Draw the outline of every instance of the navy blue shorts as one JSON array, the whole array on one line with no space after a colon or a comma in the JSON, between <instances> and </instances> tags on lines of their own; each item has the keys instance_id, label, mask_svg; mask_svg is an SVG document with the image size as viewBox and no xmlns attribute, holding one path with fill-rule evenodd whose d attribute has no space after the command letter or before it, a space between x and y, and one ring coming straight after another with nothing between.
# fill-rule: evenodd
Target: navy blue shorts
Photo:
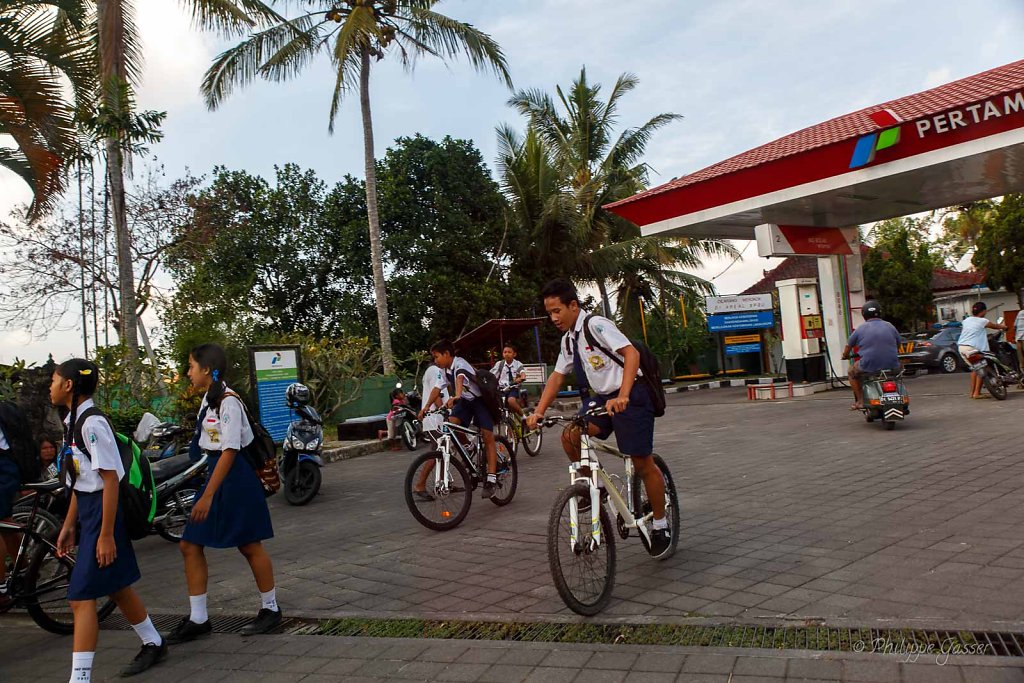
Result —
<instances>
[{"instance_id":1,"label":"navy blue shorts","mask_svg":"<svg viewBox=\"0 0 1024 683\"><path fill-rule=\"evenodd\" d=\"M20 489L20 471L16 463L11 458L0 455L0 520L9 518L11 516L14 502Z\"/></svg>"},{"instance_id":2,"label":"navy blue shorts","mask_svg":"<svg viewBox=\"0 0 1024 683\"><path fill-rule=\"evenodd\" d=\"M506 398L514 398L519 399L522 393L521 389L517 387L518 388L510 388L502 391Z\"/></svg>"},{"instance_id":3,"label":"navy blue shorts","mask_svg":"<svg viewBox=\"0 0 1024 683\"><path fill-rule=\"evenodd\" d=\"M646 387L637 382L631 389L629 407L622 413L617 413L613 416L588 417L589 422L599 428L598 438L604 440L614 433L619 451L628 456L648 456L652 454L655 416L649 393ZM610 394L596 395L584 400L578 413L581 414L596 407L601 406L618 396L618 392Z\"/></svg>"},{"instance_id":4,"label":"navy blue shorts","mask_svg":"<svg viewBox=\"0 0 1024 683\"><path fill-rule=\"evenodd\" d=\"M472 424L476 425L480 430L493 431L494 426L493 418L480 398L470 401L463 399L456 401L451 414L452 417L459 419L460 423L465 426Z\"/></svg>"}]
</instances>

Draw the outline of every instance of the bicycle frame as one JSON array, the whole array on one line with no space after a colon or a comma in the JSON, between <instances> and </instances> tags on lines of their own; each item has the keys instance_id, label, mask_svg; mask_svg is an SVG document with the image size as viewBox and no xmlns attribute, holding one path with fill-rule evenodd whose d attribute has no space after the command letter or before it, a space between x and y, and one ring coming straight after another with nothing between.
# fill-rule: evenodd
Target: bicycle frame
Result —
<instances>
[{"instance_id":1,"label":"bicycle frame","mask_svg":"<svg viewBox=\"0 0 1024 683\"><path fill-rule=\"evenodd\" d=\"M39 533L35 528L35 523L40 505L40 500L43 492L38 490L29 495L34 498L31 512L27 521L24 525L14 522L0 521L0 531L7 531L20 534L21 538L17 551L13 556L13 568L8 577L8 586L16 586L17 580L26 568L22 566L22 558L28 553L29 545L33 542L45 545L55 553L58 547ZM16 606L21 606L35 598L39 594L38 586L36 593L29 595L19 594L17 590L13 591L11 595Z\"/></svg>"},{"instance_id":2,"label":"bicycle frame","mask_svg":"<svg viewBox=\"0 0 1024 683\"><path fill-rule=\"evenodd\" d=\"M473 478L481 478L480 469L456 435L459 431L473 439L480 439L479 432L466 427L445 421L441 426L437 446L442 454L443 467L435 468L435 484L438 490L450 491L451 479L448 466L452 456L453 451L459 455L466 466L470 471Z\"/></svg>"}]
</instances>

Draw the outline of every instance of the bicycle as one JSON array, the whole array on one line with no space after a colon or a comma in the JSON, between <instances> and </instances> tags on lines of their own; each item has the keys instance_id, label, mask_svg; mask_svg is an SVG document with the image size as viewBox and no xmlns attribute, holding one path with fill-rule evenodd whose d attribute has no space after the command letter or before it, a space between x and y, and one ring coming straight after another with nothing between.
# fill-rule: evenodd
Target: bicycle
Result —
<instances>
[{"instance_id":1,"label":"bicycle","mask_svg":"<svg viewBox=\"0 0 1024 683\"><path fill-rule=\"evenodd\" d=\"M455 528L466 518L471 505L473 491L486 480L486 451L479 431L445 421L441 426L435 442L437 449L419 456L411 464L405 477L405 497L408 508L415 519L424 526L435 531L445 531ZM499 507L509 504L515 495L518 482L518 469L513 448L506 438L495 435L497 455L497 481L496 494L489 500ZM459 433L471 439L468 448L458 437ZM446 418L451 414L449 409L431 411L440 413ZM415 488L421 480L425 480L425 489L419 491Z\"/></svg>"},{"instance_id":2,"label":"bicycle","mask_svg":"<svg viewBox=\"0 0 1024 683\"><path fill-rule=\"evenodd\" d=\"M512 445L514 451L518 451L518 447L521 443L525 451L529 456L534 457L540 452L543 441L543 432L540 428L526 432L524 418L510 410L507 402L509 389L502 389L500 393L501 405L501 416L496 428L496 433L506 438ZM523 396L522 407L525 410L527 404L524 392Z\"/></svg>"},{"instance_id":3,"label":"bicycle","mask_svg":"<svg viewBox=\"0 0 1024 683\"><path fill-rule=\"evenodd\" d=\"M567 422L566 429L579 428L581 437L580 461L569 464L570 486L562 490L555 502L549 518L547 537L549 565L557 591L567 606L576 613L587 616L598 614L609 603L615 583L616 549L609 510L615 513L615 530L624 541L635 528L645 549L650 552L650 532L648 525L653 519L653 511L641 477L634 471L632 459L607 444L595 440L586 432L587 417L608 415L604 408L594 408L583 415L547 417L541 422L546 429ZM654 453L654 462L663 476L666 495L665 507L672 545L656 559L665 560L674 555L678 541L679 519L679 502L671 472L662 458ZM626 480L606 473L597 457L597 449L624 459ZM600 511L591 515L589 527L580 524L580 514L589 510ZM589 477L583 474L584 468L590 468ZM603 488L598 485L599 480L605 484Z\"/></svg>"},{"instance_id":4,"label":"bicycle","mask_svg":"<svg viewBox=\"0 0 1024 683\"><path fill-rule=\"evenodd\" d=\"M68 585L75 562L74 554L58 556L55 543L63 523L41 506L40 501L43 494L54 496L62 487L58 480L25 484L23 488L34 492L15 505L11 521L0 521L0 531L11 532L21 535L17 550L8 568L7 595L12 599L1 611L17 608L25 608L35 623L45 630L59 635L71 635L74 629L73 615L67 600ZM99 621L112 614L116 604L108 598L97 602Z\"/></svg>"}]
</instances>

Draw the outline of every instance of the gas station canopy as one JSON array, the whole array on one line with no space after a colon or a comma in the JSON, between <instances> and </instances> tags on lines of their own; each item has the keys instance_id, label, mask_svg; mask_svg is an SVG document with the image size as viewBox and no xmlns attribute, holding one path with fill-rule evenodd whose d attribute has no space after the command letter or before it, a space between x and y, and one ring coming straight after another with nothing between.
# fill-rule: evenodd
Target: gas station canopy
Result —
<instances>
[{"instance_id":1,"label":"gas station canopy","mask_svg":"<svg viewBox=\"0 0 1024 683\"><path fill-rule=\"evenodd\" d=\"M857 111L805 129L605 207L642 227L643 234L753 239L756 225L771 224L817 227L845 227L946 207L1024 190L1024 64L1022 60L935 88Z\"/></svg>"}]
</instances>

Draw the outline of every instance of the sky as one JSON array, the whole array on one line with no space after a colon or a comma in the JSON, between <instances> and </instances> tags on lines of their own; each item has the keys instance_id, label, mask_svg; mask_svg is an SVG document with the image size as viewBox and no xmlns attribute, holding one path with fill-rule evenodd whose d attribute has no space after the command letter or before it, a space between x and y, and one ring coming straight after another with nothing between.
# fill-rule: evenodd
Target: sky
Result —
<instances>
[{"instance_id":1,"label":"sky","mask_svg":"<svg viewBox=\"0 0 1024 683\"><path fill-rule=\"evenodd\" d=\"M659 112L675 112L685 117L657 134L647 149L653 185L668 181L815 123L1020 59L1024 20L1024 0L931 0L926 3L895 0L647 0L629 3L618 0L442 0L435 9L490 33L504 49L516 88L553 90L569 84L585 65L590 80L610 86L623 71L639 77L639 87L621 101L620 125L637 126ZM186 172L207 175L216 164L270 177L275 165L294 162L332 183L347 174L363 176L362 138L357 97L344 103L332 137L326 129L334 78L326 59L315 63L300 76L285 83L257 82L233 94L216 112L208 111L197 91L202 75L214 57L233 42L195 30L177 0L141 0L135 4L147 62L138 106L167 112L163 140L151 149L173 178ZM418 133L437 139L446 135L474 141L492 168L496 153L495 126L507 122L522 128L522 121L506 104L511 92L490 74L477 73L464 61L445 63L424 60L409 74L397 62L381 62L372 73L371 94L378 157L396 137ZM34 340L19 330L0 331L0 363L19 357L42 362L50 352L59 359L81 351L81 336L72 329ZM713 280L720 294L733 294L751 285L778 261L756 257L756 245L746 247L742 261L710 261L696 274ZM0 218L30 196L20 180L0 170Z\"/></svg>"}]
</instances>

